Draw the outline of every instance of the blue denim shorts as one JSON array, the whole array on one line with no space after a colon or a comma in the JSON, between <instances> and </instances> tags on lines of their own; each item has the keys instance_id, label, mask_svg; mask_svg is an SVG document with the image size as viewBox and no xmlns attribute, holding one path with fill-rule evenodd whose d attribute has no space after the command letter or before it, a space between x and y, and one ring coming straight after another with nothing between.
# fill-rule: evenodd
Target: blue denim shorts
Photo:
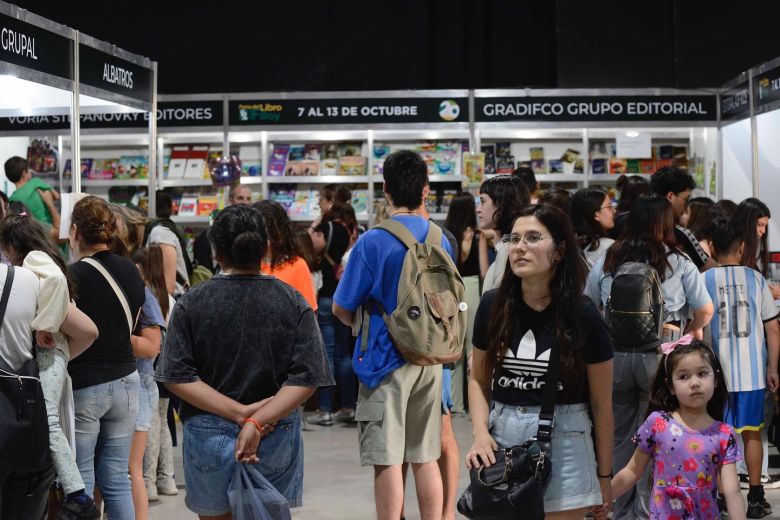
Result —
<instances>
[{"instance_id":1,"label":"blue denim shorts","mask_svg":"<svg viewBox=\"0 0 780 520\"><path fill-rule=\"evenodd\" d=\"M550 454L552 465L551 476L544 495L545 512L553 512L577 509L601 504L601 493L597 475L595 453L591 433L591 424L585 404L556 405L551 450ZM489 418L490 433L499 446L505 448L521 444L537 434L539 406L520 407L494 402Z\"/></svg>"},{"instance_id":2,"label":"blue denim shorts","mask_svg":"<svg viewBox=\"0 0 780 520\"><path fill-rule=\"evenodd\" d=\"M442 385L442 400L441 405L442 415L448 415L453 407L453 402L451 392L452 378L453 370L448 368L443 368Z\"/></svg>"},{"instance_id":3,"label":"blue denim shorts","mask_svg":"<svg viewBox=\"0 0 780 520\"><path fill-rule=\"evenodd\" d=\"M235 473L235 445L240 429L236 424L208 413L185 419L183 441L183 458L186 494L185 501L187 508L201 516L218 516L230 512L227 489ZM258 452L260 462L258 466L262 474L288 501L289 507L300 507L302 503L303 477L303 446L300 415L297 411L277 422L275 430L261 441Z\"/></svg>"},{"instance_id":4,"label":"blue denim shorts","mask_svg":"<svg viewBox=\"0 0 780 520\"><path fill-rule=\"evenodd\" d=\"M140 374L139 397L138 413L136 418L135 431L140 432L147 432L151 430L151 425L153 414L157 413L159 397L159 391L156 383L154 380L154 374Z\"/></svg>"}]
</instances>

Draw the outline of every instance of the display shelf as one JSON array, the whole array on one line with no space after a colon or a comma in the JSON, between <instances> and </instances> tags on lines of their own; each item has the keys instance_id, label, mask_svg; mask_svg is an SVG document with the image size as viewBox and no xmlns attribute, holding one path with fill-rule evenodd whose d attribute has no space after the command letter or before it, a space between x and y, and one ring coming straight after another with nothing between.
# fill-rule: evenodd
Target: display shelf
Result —
<instances>
[{"instance_id":1,"label":"display shelf","mask_svg":"<svg viewBox=\"0 0 780 520\"><path fill-rule=\"evenodd\" d=\"M208 186L212 186L212 181L209 179L164 179L161 184L163 188L172 187L187 187Z\"/></svg>"},{"instance_id":2,"label":"display shelf","mask_svg":"<svg viewBox=\"0 0 780 520\"><path fill-rule=\"evenodd\" d=\"M467 177L460 175L429 175L429 183L441 183L454 182L461 183L468 180ZM372 181L375 183L383 183L384 181L383 175L373 175Z\"/></svg>"},{"instance_id":3,"label":"display shelf","mask_svg":"<svg viewBox=\"0 0 780 520\"><path fill-rule=\"evenodd\" d=\"M326 176L280 176L276 177L268 176L264 177L264 182L271 184L329 184L333 183L352 184L369 183L369 176L348 176L328 175Z\"/></svg>"},{"instance_id":4,"label":"display shelf","mask_svg":"<svg viewBox=\"0 0 780 520\"><path fill-rule=\"evenodd\" d=\"M262 176L241 176L240 179L240 184L245 185L255 185L262 184L264 181Z\"/></svg>"},{"instance_id":5,"label":"display shelf","mask_svg":"<svg viewBox=\"0 0 780 520\"><path fill-rule=\"evenodd\" d=\"M536 174L536 178L539 183L547 183L570 182L583 182L584 178L584 174L559 174ZM510 174L486 174L484 179L488 179L503 175L512 175Z\"/></svg>"},{"instance_id":6,"label":"display shelf","mask_svg":"<svg viewBox=\"0 0 780 520\"><path fill-rule=\"evenodd\" d=\"M176 215L171 217L172 221L178 224L209 224L210 218L209 216L180 216Z\"/></svg>"},{"instance_id":7,"label":"display shelf","mask_svg":"<svg viewBox=\"0 0 780 520\"><path fill-rule=\"evenodd\" d=\"M317 214L306 214L304 215L293 215L289 217L291 221L296 222L311 222L321 215ZM367 221L368 217L367 213L358 213L355 218L359 221Z\"/></svg>"},{"instance_id":8,"label":"display shelf","mask_svg":"<svg viewBox=\"0 0 780 520\"><path fill-rule=\"evenodd\" d=\"M622 176L619 174L591 174L589 178L590 182L615 182ZM630 173L626 173L622 175L631 176L639 176L649 180L652 176L652 174Z\"/></svg>"},{"instance_id":9,"label":"display shelf","mask_svg":"<svg viewBox=\"0 0 780 520\"><path fill-rule=\"evenodd\" d=\"M83 188L87 188L91 187L96 188L106 188L126 186L146 187L149 185L149 181L148 177L143 179L82 179L81 183ZM62 182L64 186L69 186L73 183L71 178L64 178Z\"/></svg>"}]
</instances>

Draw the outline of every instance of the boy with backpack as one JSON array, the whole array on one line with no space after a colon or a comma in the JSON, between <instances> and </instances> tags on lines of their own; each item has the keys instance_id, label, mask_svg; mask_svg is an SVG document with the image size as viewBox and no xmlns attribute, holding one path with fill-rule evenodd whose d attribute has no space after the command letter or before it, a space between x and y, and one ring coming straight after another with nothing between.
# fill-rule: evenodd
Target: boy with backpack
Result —
<instances>
[{"instance_id":1,"label":"boy with backpack","mask_svg":"<svg viewBox=\"0 0 780 520\"><path fill-rule=\"evenodd\" d=\"M333 311L335 316L359 332L352 364L360 383L356 415L360 439L361 464L374 466L374 486L377 515L380 520L396 520L400 518L403 502L402 462L412 463L421 516L423 520L441 519L443 503L442 479L437 462L440 456L442 377L442 364L454 361L461 355L466 326L465 289L452 259L452 252L440 229L422 216L420 208L429 190L426 163L415 153L405 149L389 155L384 164L384 190L391 218L362 235L355 245L334 297Z\"/></svg>"},{"instance_id":2,"label":"boy with backpack","mask_svg":"<svg viewBox=\"0 0 780 520\"><path fill-rule=\"evenodd\" d=\"M722 364L730 395L730 402L725 419L742 436L749 483L747 518L761 518L771 513L761 482L763 451L761 431L764 427L765 389L775 392L780 384L778 373L778 359L780 355L780 326L777 321L778 311L766 280L759 272L739 264L744 250L744 241L740 229L727 219L721 218L714 222L713 246L720 265L705 272L705 285L715 305L716 313L711 323L712 347Z\"/></svg>"}]
</instances>

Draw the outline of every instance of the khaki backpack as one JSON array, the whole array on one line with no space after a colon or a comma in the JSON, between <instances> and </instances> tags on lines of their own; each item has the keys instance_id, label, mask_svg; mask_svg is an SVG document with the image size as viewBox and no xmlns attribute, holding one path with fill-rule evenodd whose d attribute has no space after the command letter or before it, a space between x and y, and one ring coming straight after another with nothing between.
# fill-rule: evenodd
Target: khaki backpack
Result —
<instances>
[{"instance_id":1,"label":"khaki backpack","mask_svg":"<svg viewBox=\"0 0 780 520\"><path fill-rule=\"evenodd\" d=\"M377 304L394 344L406 361L412 364L424 366L455 362L461 357L467 328L467 306L465 302L465 287L452 259L441 246L442 229L431 223L424 243L418 242L406 226L389 218L376 227L390 233L405 245L407 249L398 286L396 310L389 316L378 302ZM361 351L367 350L369 320L368 310L364 308L362 316Z\"/></svg>"}]
</instances>

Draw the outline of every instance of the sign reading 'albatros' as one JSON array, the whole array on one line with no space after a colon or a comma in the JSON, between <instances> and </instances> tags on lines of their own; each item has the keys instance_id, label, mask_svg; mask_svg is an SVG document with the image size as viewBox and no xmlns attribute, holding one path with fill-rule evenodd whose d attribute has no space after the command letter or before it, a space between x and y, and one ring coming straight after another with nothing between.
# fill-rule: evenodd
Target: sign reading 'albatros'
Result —
<instances>
[{"instance_id":1,"label":"sign reading 'albatros'","mask_svg":"<svg viewBox=\"0 0 780 520\"><path fill-rule=\"evenodd\" d=\"M99 50L84 44L79 45L80 81L84 84L145 102L151 102L152 96L152 70Z\"/></svg>"}]
</instances>

